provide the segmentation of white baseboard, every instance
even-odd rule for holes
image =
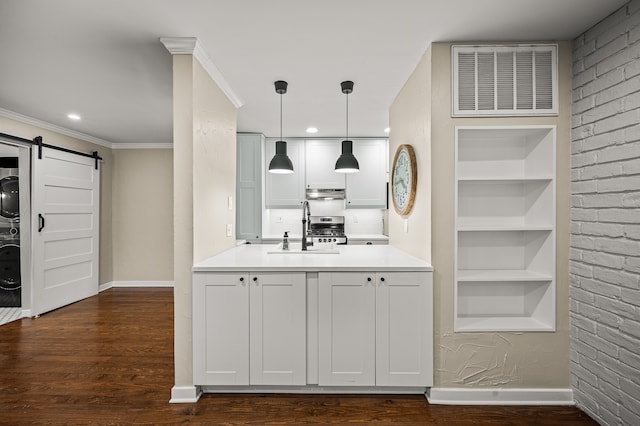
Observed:
[[[564,406],[569,405],[574,405],[573,391],[569,388],[549,388],[542,389],[528,388],[429,388],[425,394],[430,404],[449,405],[560,405]]]
[[[99,292],[112,288],[119,288],[142,287],[174,287],[174,281],[112,281],[107,283],[99,285]]]
[[[31,309],[22,309],[21,312],[21,318],[30,318],[31,316]]]
[[[171,391],[171,398],[169,403],[193,403],[197,402],[202,394],[202,391],[200,387],[192,386],[174,386]]]

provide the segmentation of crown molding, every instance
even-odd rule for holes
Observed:
[[[163,37],[159,40],[172,55],[186,54],[193,55],[200,63],[210,76],[236,108],[239,108],[245,103],[233,90],[222,74],[208,55],[196,37]]]
[[[169,149],[173,149],[173,143],[115,143],[112,145],[112,149]]]
[[[66,128],[50,123],[30,117],[8,110],[0,108],[0,116],[31,125],[47,130],[68,136],[88,142],[108,148],[112,149],[113,143],[90,135]]]

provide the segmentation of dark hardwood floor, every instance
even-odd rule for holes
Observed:
[[[204,395],[197,404],[168,404],[173,383],[173,289],[108,289],[99,295],[33,319],[24,319],[0,326],[0,424],[19,425],[50,424],[178,424],[185,423],[215,425],[220,424],[338,424],[473,425],[479,424],[510,425],[596,425],[586,414],[573,407],[469,406],[432,406],[421,396],[255,395]]]

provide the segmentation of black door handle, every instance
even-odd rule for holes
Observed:
[[[45,218],[39,212],[38,217],[39,221],[39,225],[38,232],[40,232],[44,229],[45,225]]]

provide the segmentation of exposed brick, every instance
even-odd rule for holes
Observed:
[[[605,210],[601,210],[597,212],[598,221],[607,222],[630,223],[638,223],[638,212],[633,209],[607,209]]]
[[[620,423],[624,425],[640,425],[640,412],[634,412],[628,409],[623,406],[619,407],[619,412],[621,421]]]
[[[591,136],[583,140],[583,151],[589,151],[601,148],[606,146],[610,146],[623,143],[625,140],[625,130],[617,130],[617,131]]]
[[[596,323],[592,320],[586,317],[578,315],[572,315],[572,324],[579,328],[580,328],[595,335],[596,332]]]
[[[597,153],[597,159],[598,163],[603,163],[631,159],[640,157],[640,142],[636,142],[634,143],[627,143],[623,145],[618,145],[606,147],[601,150]]]
[[[603,60],[620,51],[627,46],[627,39],[626,34],[622,34],[601,48],[598,48],[598,43],[596,39],[596,50],[590,54],[585,56],[584,61],[584,65],[586,69],[592,67]]]
[[[623,102],[622,110],[626,111],[630,111],[635,109],[640,108],[640,92],[636,92],[623,98],[622,100]],[[638,81],[637,85],[640,85],[640,81]]]
[[[623,6],[605,18],[589,29],[584,33],[584,43],[588,43],[590,41],[596,39],[600,35],[607,31],[611,27],[623,26],[626,28],[625,22],[628,19],[626,6]]]
[[[625,393],[621,393],[621,405],[627,409],[631,412],[636,413],[640,413],[640,399],[637,399],[638,396],[636,394],[635,398],[630,396]],[[638,416],[635,417],[638,419]]]
[[[595,68],[591,68],[593,69],[588,69],[574,76],[572,82],[572,89],[576,89],[594,80],[596,76],[596,72]]]
[[[634,306],[628,303],[622,301],[609,298],[603,296],[595,295],[595,305],[600,308],[606,311],[628,318],[634,319],[636,314]]]
[[[640,240],[640,225],[636,225],[628,224],[629,225],[624,225],[624,236],[628,239]],[[634,193],[636,194],[632,194],[636,200],[640,200],[640,193]],[[640,206],[640,204],[636,205]]]
[[[640,256],[640,245],[636,242],[623,239],[595,238],[595,250],[602,251],[608,253],[620,254],[627,255],[636,256]]]
[[[582,200],[582,196],[578,195],[575,195],[571,196],[571,206],[574,207],[583,207]]]
[[[630,55],[628,49],[624,49],[616,53],[605,59],[596,65],[596,76],[599,76],[605,74],[610,71],[623,66],[629,62]]]
[[[637,91],[640,86],[640,76],[629,78],[631,76],[625,75],[627,79],[620,83],[599,93],[594,96],[595,101],[595,105],[600,105],[605,104],[614,100],[625,98],[631,93]]]
[[[638,158],[632,159],[627,161],[621,162],[620,165],[622,169],[620,174],[627,175],[636,174],[640,174],[640,157]],[[640,188],[636,189],[640,190]]]
[[[573,60],[575,62],[582,60],[587,55],[595,51],[596,46],[595,39],[590,40],[589,42],[585,43],[584,38],[579,38],[574,41]]]
[[[598,352],[598,361],[602,362],[603,357],[605,356],[604,354],[608,355],[608,358],[614,359],[618,356],[619,350],[619,346],[602,338],[602,337],[595,335],[583,331],[579,333],[577,339],[590,346],[595,348]]]
[[[590,179],[602,178],[616,176],[622,174],[622,164],[616,163],[607,163],[603,164],[597,164],[590,166],[585,166],[580,169],[581,173],[581,179],[587,180]]]
[[[581,230],[582,234],[586,235],[601,236],[616,237],[620,237],[624,236],[624,226],[620,224],[610,223],[581,223]]]
[[[597,322],[602,323],[611,327],[616,328],[619,326],[621,319],[618,315],[612,313],[601,309],[594,306],[583,303],[579,303],[578,308],[579,314],[591,319]],[[581,347],[576,343],[575,342],[576,347]],[[584,351],[586,355],[590,351]]]
[[[598,183],[594,180],[587,181],[572,182],[571,187],[572,193],[575,194],[592,193],[596,193],[598,188]]]
[[[638,112],[634,110],[635,111],[629,111],[612,116],[596,122],[593,129],[594,134],[599,134],[604,133],[623,128],[631,126],[638,122]]]
[[[609,284],[597,280],[581,279],[581,285],[582,289],[591,293],[608,297],[615,298],[620,298],[621,294],[621,289],[617,286]]]
[[[575,115],[571,117],[571,129],[579,127],[583,124],[582,121],[582,117],[579,115]]]
[[[632,142],[639,141],[640,139],[640,125],[636,125],[631,127],[624,129],[624,133],[623,140],[627,142]]]
[[[594,278],[610,284],[613,284],[622,291],[624,287],[634,289],[638,287],[638,278],[636,274],[626,272],[619,270],[607,268],[595,267],[593,270]],[[624,265],[624,258],[620,256],[617,258],[621,259]]]
[[[621,300],[631,305],[640,306],[640,292],[636,290],[623,288],[621,291]],[[638,277],[636,275],[636,288],[637,290]]]
[[[636,338],[620,333],[619,331],[607,326],[602,325],[598,325],[596,334],[600,337],[607,341],[615,344],[616,346],[624,348],[628,350],[632,350],[637,349],[640,345],[640,341]]]
[[[625,349],[621,349],[619,356],[620,361],[637,370],[640,371],[640,355],[636,353],[629,351]]]
[[[595,300],[594,294],[575,287],[570,288],[570,293],[573,299],[587,304],[593,304]]]
[[[570,246],[574,248],[580,248],[590,250],[594,250],[595,246],[594,238],[586,236],[572,235],[570,241]]]
[[[610,117],[615,116],[625,110],[625,104],[626,98],[624,99],[617,99],[607,103],[603,104],[591,109],[586,110],[582,115],[582,123],[586,124],[591,123],[605,119]]]
[[[594,135],[594,126],[595,125],[591,124],[590,125],[586,125],[578,127],[579,128],[572,129],[572,139],[575,140],[583,139],[591,136]]]
[[[586,82],[582,87],[582,93],[584,97],[589,96],[595,94],[620,83],[625,80],[624,69],[617,68],[603,75],[596,79]],[[591,69],[594,75],[595,75],[595,69]],[[586,74],[589,70],[585,71]]]
[[[640,188],[640,176],[625,176],[623,177],[616,177],[598,180],[597,183],[597,190],[599,193],[618,192],[624,192],[635,189]],[[619,205],[622,206],[622,199]],[[608,206],[611,207],[616,207],[614,206]]]
[[[620,387],[621,391],[632,397],[636,399],[640,399],[640,384],[631,380],[628,378],[622,377],[620,380]],[[640,379],[640,378],[636,377],[636,379]]]
[[[630,257],[629,257],[625,259],[625,266],[624,266],[627,271],[635,273],[640,274],[640,258]]]
[[[582,342],[574,340],[572,343],[572,348],[576,354],[581,354],[593,360],[597,360],[597,353],[598,351],[594,348]]]
[[[622,205],[624,197],[624,194],[595,194],[588,196],[581,196],[582,200],[581,206],[587,208],[595,208],[612,207],[616,207]],[[598,183],[598,188],[600,191],[600,183]]]
[[[589,264],[600,266],[617,270],[621,269],[624,265],[624,257],[620,255],[616,255],[604,253],[588,251],[585,251],[582,255],[582,262]],[[595,277],[602,279],[600,275]]]
[[[598,220],[598,212],[594,210],[584,209],[577,209],[573,208],[575,209],[571,209],[571,219],[575,221],[594,222]]]

